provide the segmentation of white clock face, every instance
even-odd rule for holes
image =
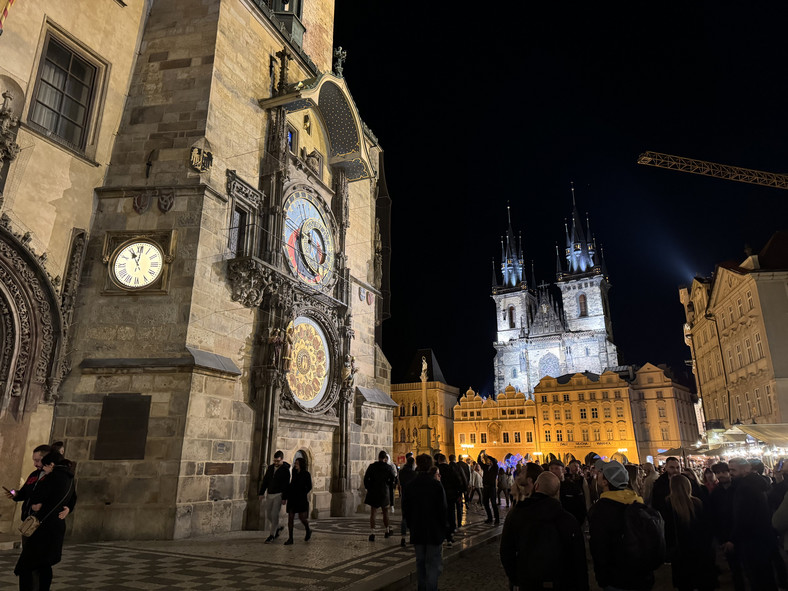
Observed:
[[[162,274],[164,259],[162,251],[156,244],[146,241],[134,241],[121,246],[112,260],[112,271],[114,280],[121,286],[128,289],[142,289],[154,283]]]

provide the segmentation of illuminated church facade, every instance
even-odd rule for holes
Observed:
[[[497,335],[494,345],[496,352],[494,362],[495,390],[501,392],[510,384],[531,398],[535,387],[544,376],[558,377],[565,374],[589,371],[600,375],[606,368],[618,366],[618,354],[613,338],[608,298],[610,286],[602,254],[598,252],[587,220],[584,228],[575,203],[573,189],[573,206],[571,226],[566,225],[565,263],[556,245],[556,283],[537,285],[532,267],[530,283],[526,278],[525,260],[521,237],[515,239],[510,212],[508,229],[502,241],[500,276],[494,271],[492,293],[496,309]]]

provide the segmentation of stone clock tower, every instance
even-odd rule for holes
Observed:
[[[358,506],[363,470],[381,448],[391,448],[393,412],[387,362],[380,349],[380,325],[388,310],[389,199],[383,173],[383,152],[374,134],[362,123],[343,75],[344,51],[331,47],[332,1],[174,0],[155,4],[147,21],[106,180],[99,189],[75,314],[70,371],[54,421],[55,438],[65,438],[68,455],[78,462],[79,512],[75,513],[74,535],[83,538],[172,538],[261,526],[257,496],[260,477],[276,449],[284,450],[286,462],[304,456],[315,483],[310,505],[317,514],[347,515]]]

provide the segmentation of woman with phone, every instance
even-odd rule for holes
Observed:
[[[31,536],[22,538],[22,551],[17,562],[14,572],[19,578],[19,591],[31,591],[35,589],[42,591],[49,591],[53,575],[51,567],[60,562],[65,531],[65,521],[57,516],[62,508],[69,505],[74,494],[74,476],[70,469],[70,464],[61,454],[50,452],[41,461],[44,474],[38,481],[36,487],[29,493],[30,512],[38,517],[40,524]]]

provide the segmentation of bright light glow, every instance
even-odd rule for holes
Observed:
[[[626,453],[628,450],[628,448],[618,448],[617,452],[618,451],[620,453]]]

